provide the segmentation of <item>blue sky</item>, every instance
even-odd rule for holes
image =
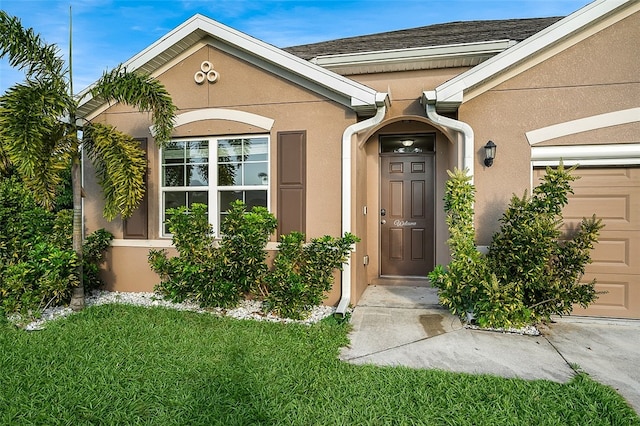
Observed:
[[[407,0],[400,1],[384,0],[351,1],[347,0],[304,1],[296,0],[274,1],[264,0],[0,0],[1,9],[21,19],[23,26],[31,27],[49,43],[56,43],[67,58],[69,42],[69,10],[71,5],[73,21],[73,58],[74,86],[77,92],[97,80],[103,72],[127,60],[197,13],[202,14],[278,47],[284,47],[358,35],[362,35],[453,21],[559,16],[565,16],[589,3],[589,0]],[[0,63],[0,93],[24,77],[21,73],[9,67],[5,58]]]

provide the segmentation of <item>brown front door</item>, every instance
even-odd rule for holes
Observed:
[[[379,213],[381,244],[381,276],[409,276],[424,277],[434,268],[434,154],[415,155],[399,154],[381,154],[381,209]]]

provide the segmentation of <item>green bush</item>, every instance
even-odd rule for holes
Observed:
[[[86,237],[82,247],[83,255],[83,282],[84,288],[88,291],[102,287],[104,284],[99,275],[100,267],[104,260],[104,256],[114,236],[109,232],[104,229],[98,229]]]
[[[247,213],[244,203],[236,200],[231,206],[221,226],[222,240],[220,244],[220,249],[225,271],[224,275],[227,280],[237,284],[242,292],[255,292],[260,289],[267,271],[265,246],[277,226],[277,220],[266,208],[257,206]]]
[[[68,210],[61,210],[55,213],[50,212],[37,205],[31,194],[16,177],[0,180],[0,306],[5,313],[19,312],[35,314],[44,307],[65,303],[69,300],[73,287],[80,283],[76,274],[77,257],[72,248],[72,212]],[[88,280],[90,287],[97,274],[97,263],[102,259],[91,254],[84,261],[84,269],[95,275]],[[110,235],[106,231],[102,230],[97,234]],[[90,242],[95,237],[89,236],[86,241]],[[95,254],[97,248],[88,251]],[[104,251],[106,246],[99,249]]]
[[[283,236],[272,272],[267,267],[265,246],[277,223],[276,218],[263,207],[255,207],[247,213],[244,203],[237,201],[232,204],[221,227],[223,236],[217,242],[207,218],[207,205],[195,204],[188,210],[184,207],[168,210],[168,224],[178,256],[169,257],[166,250],[150,250],[149,260],[152,270],[160,275],[161,281],[156,287],[156,291],[176,302],[194,300],[203,306],[234,307],[243,296],[265,298],[265,309],[285,317],[303,318],[312,307],[320,304],[333,282],[333,274],[346,260],[352,245],[359,240],[351,234],[346,234],[343,238],[321,237],[304,244],[304,235],[297,233]]]
[[[77,264],[76,254],[71,250],[62,250],[49,243],[37,243],[29,254],[29,259],[9,265],[3,272],[2,305],[7,312],[33,313],[36,311],[68,301],[73,287],[79,284],[75,271]]]
[[[360,240],[350,233],[346,233],[343,238],[335,238],[327,236],[311,240],[310,244],[304,244],[305,236],[297,232],[282,236],[279,246],[279,251],[274,261],[274,269],[266,276],[268,293],[265,306],[266,310],[277,313],[281,316],[297,319],[301,319],[307,316],[312,308],[320,304],[325,297],[325,293],[331,289],[334,279],[333,273],[336,269],[340,269],[349,256],[351,246]]]
[[[513,286],[521,291],[522,303],[530,309],[533,321],[547,320],[552,314],[569,314],[574,303],[586,307],[596,299],[595,281],[585,284],[579,282],[584,273],[586,265],[591,262],[590,252],[597,240],[602,224],[596,217],[583,218],[578,229],[562,234],[562,210],[568,202],[568,195],[573,193],[570,183],[577,178],[570,173],[578,166],[566,169],[561,165],[556,169],[548,168],[541,184],[534,189],[531,196],[513,197],[508,208],[500,220],[501,224],[499,232],[494,235],[487,258],[489,267],[496,275],[500,282]]]
[[[150,250],[149,261],[152,270],[160,275],[161,281],[154,289],[176,303],[191,299],[199,300],[205,306],[210,298],[203,294],[208,281],[214,281],[220,263],[212,228],[208,221],[206,205],[196,203],[191,206],[191,211],[183,207],[167,210],[168,218],[167,222],[178,256],[169,257],[166,250]],[[229,301],[225,300],[214,301],[213,305],[232,304],[240,296],[232,296]]]
[[[255,207],[248,213],[243,202],[238,201],[233,203],[222,226],[222,240],[216,244],[211,226],[207,219],[207,205],[194,204],[189,211],[184,207],[169,210],[168,224],[179,256],[169,258],[165,250],[150,250],[149,261],[153,270],[161,276],[162,282],[155,287],[157,291],[175,301],[194,300],[204,306],[232,307],[238,303],[244,293],[258,288],[262,283],[267,270],[265,245],[276,226],[276,220],[265,208]]]
[[[473,224],[473,202],[475,190],[466,173],[458,170],[450,174],[445,197],[445,207],[450,234],[449,244],[451,248],[452,259],[448,267],[438,266],[429,275],[430,280],[439,290],[441,304],[463,317],[471,313],[479,325],[490,327],[519,326],[549,319],[550,315],[570,313],[574,304],[586,306],[596,299],[595,281],[585,284],[579,282],[590,259],[590,252],[602,226],[597,218],[583,219],[579,228],[571,235],[561,235],[562,210],[572,192],[570,184],[575,178],[571,174],[575,167],[567,170],[561,165],[556,169],[548,168],[542,183],[534,189],[532,196],[513,197],[508,208],[500,220],[501,228],[493,237],[487,256],[482,255],[476,248]]]

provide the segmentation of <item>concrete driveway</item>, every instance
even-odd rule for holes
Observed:
[[[460,321],[439,305],[436,290],[428,287],[372,285],[368,287],[351,317],[353,329],[350,335],[351,345],[342,350],[341,359],[355,364],[400,365],[416,368],[432,368],[458,372],[496,375],[509,378],[515,377],[529,380],[544,379],[564,383],[574,377],[576,367],[587,373],[594,379],[615,389],[640,413],[640,321],[606,320],[577,317],[563,318],[548,327],[541,328],[542,335],[536,336],[500,333],[464,328]]]

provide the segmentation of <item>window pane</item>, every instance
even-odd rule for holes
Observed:
[[[227,186],[242,185],[241,164],[235,163],[226,163],[218,165],[218,186]]]
[[[169,228],[166,222],[170,216],[167,214],[167,210],[170,209],[175,208],[186,205],[186,193],[182,191],[177,192],[164,192],[164,205],[163,216],[164,214],[163,223],[163,232],[168,235],[169,231]]]
[[[187,194],[188,196],[188,204],[189,208],[194,203],[204,204],[208,206],[209,205],[208,200],[208,192],[206,191],[192,191]]]
[[[258,163],[245,163],[245,177],[244,185],[268,185],[268,164],[265,162],[260,162]]]
[[[218,162],[242,161],[243,157],[243,139],[222,139],[218,141]]]
[[[187,161],[193,163],[208,163],[209,150],[208,147],[208,141],[192,141],[188,143],[186,155]]]
[[[184,186],[184,165],[178,165],[176,166],[172,165],[170,166],[164,166],[163,182],[163,186]]]
[[[390,135],[380,136],[380,142],[381,152],[406,153],[410,154],[419,153],[434,152],[435,148],[435,134],[413,134],[411,135]]]
[[[233,201],[239,200],[243,200],[243,191],[219,191],[219,201],[220,199],[219,210],[221,212],[226,212],[230,208]]]
[[[244,145],[245,161],[267,161],[267,155],[268,149],[267,138],[252,138],[250,139],[246,139]]]
[[[208,164],[202,164],[200,165],[190,165],[186,167],[187,173],[187,186],[208,186]]]
[[[247,211],[254,207],[257,206],[267,207],[267,191],[259,190],[261,191],[245,191],[245,203],[247,206]]]
[[[171,141],[163,150],[163,163],[176,162],[180,162],[180,163],[184,162],[184,153],[185,143],[181,142]]]
[[[186,205],[186,192],[179,191],[177,192],[165,192],[165,196],[164,211],[169,210],[167,209],[175,208]]]

